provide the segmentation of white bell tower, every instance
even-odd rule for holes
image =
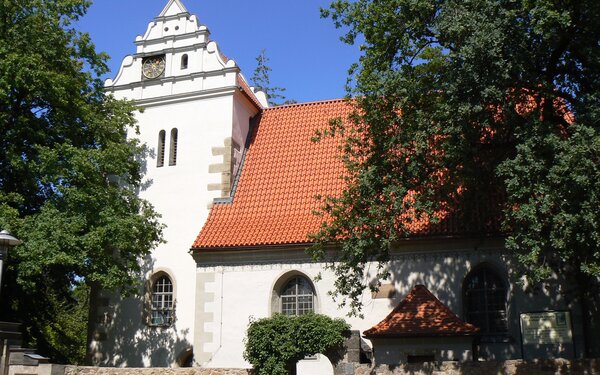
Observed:
[[[147,366],[172,366],[187,360],[192,350],[194,326],[195,313],[195,264],[188,252],[199,230],[205,221],[214,198],[228,198],[243,155],[252,120],[267,104],[264,94],[249,88],[236,63],[222,54],[215,42],[209,39],[209,30],[190,14],[180,0],[170,0],[159,15],[150,23],[144,35],[135,38],[136,53],[125,57],[115,78],[105,80],[105,90],[117,98],[133,100],[141,110],[136,114],[140,134],[132,134],[148,146],[149,154],[145,159],[146,179],[140,196],[152,203],[166,226],[164,233],[165,243],[160,245],[144,263],[144,280],[140,280],[140,295],[123,300],[105,298],[98,302],[91,348],[93,362],[98,365]],[[152,287],[160,275],[171,280],[173,313],[172,322],[157,324],[152,298]],[[168,303],[168,292],[160,303]]]

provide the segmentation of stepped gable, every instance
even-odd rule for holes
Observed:
[[[449,336],[465,336],[477,334],[479,328],[462,320],[440,301],[423,285],[416,285],[409,293],[388,316],[375,326],[363,332],[364,336],[368,338],[414,337]]]

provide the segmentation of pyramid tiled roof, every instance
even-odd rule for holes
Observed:
[[[409,293],[388,316],[375,326],[363,332],[364,336],[368,338],[403,337],[457,336],[473,335],[478,332],[479,328],[462,320],[440,301],[423,285],[416,285]]]

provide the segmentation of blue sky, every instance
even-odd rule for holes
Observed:
[[[190,12],[197,15],[201,24],[206,25],[211,33],[211,39],[216,41],[225,55],[237,62],[245,76],[249,79],[256,64],[255,58],[264,48],[270,60],[272,86],[286,87],[286,96],[299,102],[339,98],[345,95],[344,87],[349,66],[358,60],[358,46],[347,46],[338,39],[342,33],[334,27],[330,19],[320,19],[319,7],[327,7],[331,0],[302,0],[298,1],[278,0],[222,0],[218,1],[200,0],[181,0]],[[111,56],[109,63],[112,72],[104,78],[115,76],[124,57],[135,52],[134,40],[136,36],[144,33],[148,24],[163,8],[168,0],[95,0],[88,13],[77,25],[80,30],[89,32],[98,50],[106,52]]]

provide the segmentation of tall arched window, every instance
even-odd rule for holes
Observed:
[[[171,131],[170,148],[169,165],[172,166],[176,165],[177,155],[177,142],[178,132],[177,128],[173,128]]]
[[[281,313],[287,315],[300,315],[312,312],[314,311],[314,292],[310,281],[304,277],[296,276],[289,280],[282,289],[280,294],[281,306]]]
[[[188,68],[188,56],[189,55],[185,54],[181,57],[181,69],[184,70]]]
[[[506,286],[501,277],[496,274],[492,268],[486,265],[483,265],[475,269],[468,274],[464,280],[463,289],[465,316],[466,321],[479,327],[484,334],[502,334],[507,332]]]
[[[157,167],[161,167],[164,165],[165,145],[165,132],[166,131],[162,130],[159,133],[158,139],[157,156]]]
[[[152,286],[151,301],[151,311],[150,324],[156,326],[167,326],[171,325],[173,321],[174,311],[173,284],[169,277],[165,275],[163,275],[156,280]]]

